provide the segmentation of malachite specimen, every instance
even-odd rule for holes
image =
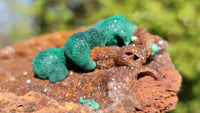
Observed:
[[[60,81],[66,78],[64,77],[67,77],[68,73],[67,69],[65,65],[66,65],[66,61],[64,55],[63,48],[52,48],[45,50],[40,52],[40,53],[36,55],[32,62],[34,72],[38,75],[39,78],[44,79],[49,79],[51,83],[52,82]]]
[[[90,50],[96,46],[114,46],[129,45],[131,42],[131,38],[137,28],[136,25],[122,15],[115,15],[113,16],[108,18],[100,21],[95,25],[83,32],[79,32],[72,35],[66,42],[64,46],[64,48],[54,48],[45,50],[39,53],[34,59],[32,63],[34,72],[42,79],[49,79],[51,83],[52,82],[60,81],[65,79],[66,76],[67,78],[68,72],[66,67],[76,66],[82,70],[87,71],[91,71],[95,69],[96,65],[96,63],[90,59]]]
[[[111,17],[104,20],[102,20],[95,25],[84,32],[80,32],[73,35],[67,40],[64,46],[64,51],[66,56],[66,60],[68,60],[72,62],[77,66],[84,70],[89,71],[95,69],[96,65],[96,63],[90,59],[90,52],[93,47],[98,46],[110,46],[127,45],[131,43],[131,36],[132,38],[134,32],[137,28],[136,25],[122,15],[115,15]]]
[[[92,99],[88,99],[84,100],[82,99],[84,98],[80,97],[80,103],[84,104],[82,105],[86,105],[86,104],[93,107],[93,109],[97,110],[99,108],[99,104]]]
[[[151,55],[154,56],[159,52],[159,47],[155,44],[153,44],[152,47],[152,51]]]

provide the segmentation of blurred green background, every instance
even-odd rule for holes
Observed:
[[[122,14],[135,23],[137,26],[146,28],[150,32],[166,39],[170,43],[170,47],[168,50],[175,65],[175,67],[183,77],[182,87],[179,93],[179,101],[176,108],[172,113],[200,113],[200,4],[199,0],[135,0],[1,0],[0,3],[0,49],[15,42],[24,39],[30,38],[37,35],[57,31],[73,30],[83,26],[89,26],[95,24],[99,20],[115,14]]]

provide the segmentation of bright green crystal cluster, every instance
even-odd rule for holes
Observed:
[[[67,67],[70,67],[75,66],[80,69],[86,71],[90,71],[95,69],[96,65],[96,63],[90,59],[90,50],[96,46],[114,46],[129,45],[131,42],[131,37],[133,36],[134,32],[137,28],[135,24],[132,23],[132,22],[122,15],[115,15],[103,20],[99,21],[97,24],[83,32],[79,32],[72,35],[66,42],[64,46],[64,48],[53,48],[45,50],[36,55],[32,63],[34,72],[38,75],[39,78],[44,79],[49,79],[51,83],[52,82],[60,81],[65,79],[66,78],[68,74]]]
[[[84,100],[82,99],[84,98],[80,97],[80,101],[83,105],[87,105],[86,104],[93,107],[94,110],[95,108],[95,110],[99,108],[99,104],[92,99],[88,99]]]
[[[155,44],[153,44],[152,47],[152,51],[151,55],[154,56],[159,52],[159,47]]]
[[[64,52],[66,56],[66,60],[71,62],[77,66],[84,70],[89,71],[93,70],[96,66],[95,62],[90,60],[90,52],[93,47],[97,46],[101,46],[101,47],[106,45],[109,46],[116,46],[122,44],[122,45],[126,45],[130,44],[131,40],[131,36],[132,37],[134,32],[137,28],[132,22],[127,19],[122,15],[116,15],[104,20],[102,20],[95,25],[84,32],[80,32],[73,35],[66,41],[64,48]]]

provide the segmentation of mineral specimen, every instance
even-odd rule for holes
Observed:
[[[74,71],[76,68],[68,69],[68,77],[62,81],[53,84],[46,80],[39,79],[35,77],[31,62],[37,53],[46,49],[56,47],[62,47],[70,36],[77,32],[82,32],[86,30],[86,27],[77,30],[59,33],[59,32],[43,35],[17,43],[0,51],[0,112],[4,113],[19,112],[52,113],[50,112],[59,113],[95,113],[93,112],[102,113],[133,113],[131,112],[140,113],[164,113],[175,109],[178,99],[177,93],[180,89],[181,83],[181,75],[176,71],[168,53],[166,51],[169,45],[165,40],[158,36],[150,34],[145,28],[139,28],[135,30],[133,41],[128,46],[116,47],[105,46],[103,47],[96,47],[91,50],[91,60],[95,61],[97,65],[96,70],[89,72]],[[80,97],[88,99],[92,99],[99,104],[99,108],[95,111],[86,105],[84,107],[80,102]],[[152,51],[152,45],[155,44],[159,47],[159,52],[154,56],[151,55]]]
[[[94,26],[83,32],[79,32],[71,36],[66,42],[64,46],[64,51],[63,48],[58,48],[48,49],[39,53],[34,59],[32,64],[34,72],[41,78],[43,79],[47,79],[47,78],[52,82],[61,81],[65,79],[65,78],[68,74],[68,72],[65,66],[66,66],[70,68],[74,66],[75,66],[81,69],[79,70],[89,71],[94,70],[96,66],[96,63],[90,59],[90,53],[91,49],[97,46],[101,47],[105,45],[109,46],[126,45],[130,44],[131,42],[131,36],[132,38],[134,32],[137,27],[130,21],[122,15],[115,15],[107,19],[103,20],[99,22]]]

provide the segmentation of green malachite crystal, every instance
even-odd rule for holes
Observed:
[[[40,52],[40,53],[36,55],[32,62],[34,72],[38,75],[39,78],[44,79],[49,79],[51,83],[52,82],[60,81],[66,78],[64,77],[67,77],[68,73],[67,69],[65,65],[66,65],[66,60],[65,60],[63,48],[52,48],[45,50]]]
[[[159,52],[159,47],[155,44],[154,43],[152,47],[152,51],[151,55],[154,56]]]
[[[90,59],[90,50],[96,46],[112,46],[129,45],[131,42],[131,37],[133,36],[134,32],[137,28],[136,25],[122,15],[115,15],[111,17],[104,20],[99,21],[97,24],[83,32],[79,32],[72,35],[66,42],[64,46],[64,48],[53,48],[45,50],[39,53],[34,59],[32,63],[33,65],[34,72],[42,79],[49,79],[51,83],[52,82],[60,81],[65,79],[66,78],[68,74],[67,67],[75,66],[85,71],[91,71],[95,69],[96,65],[96,63]]]
[[[86,104],[93,107],[93,109],[97,110],[99,108],[99,104],[92,99],[88,99],[84,100],[82,99],[84,98],[80,97],[80,101],[83,105],[87,105]]]

